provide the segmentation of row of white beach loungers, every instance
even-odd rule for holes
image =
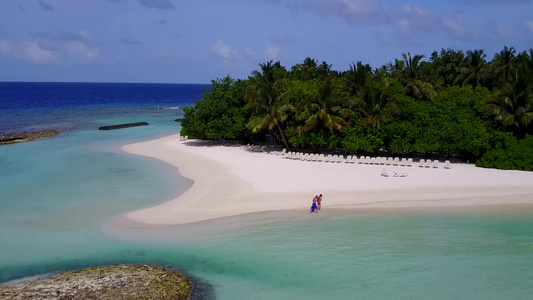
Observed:
[[[428,160],[421,159],[419,163],[419,167],[424,167],[428,168],[432,167],[435,168],[439,168],[440,163],[439,160],[434,160],[432,161],[428,159]],[[450,169],[451,165],[449,160],[446,160],[444,163],[444,168],[449,169]]]
[[[261,152],[265,150],[266,148],[265,146],[257,145],[252,145],[248,144],[247,146],[244,146],[244,149],[248,151],[255,152]]]
[[[413,159],[393,157],[378,157],[360,156],[359,158],[356,156],[330,155],[302,153],[298,152],[287,152],[283,149],[282,153],[282,157],[286,159],[321,162],[340,163],[345,163],[379,165],[407,166],[410,167],[413,165]],[[421,167],[428,167],[439,168],[439,160],[433,160],[435,161],[421,159],[419,165]],[[446,160],[444,166],[444,168],[450,169],[450,161]]]
[[[188,136],[181,136],[180,134],[179,139],[181,141],[187,141],[188,140]]]

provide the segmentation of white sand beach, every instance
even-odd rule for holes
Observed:
[[[417,159],[412,167],[400,166],[318,162],[283,159],[279,151],[251,152],[238,146],[223,146],[212,142],[192,140],[180,141],[178,134],[158,139],[124,146],[124,150],[129,153],[155,158],[175,166],[182,176],[192,179],[194,183],[188,190],[175,199],[162,204],[128,213],[124,216],[129,220],[148,225],[176,225],[250,213],[283,210],[299,210],[307,214],[313,197],[318,194],[324,194],[322,209],[385,208],[425,207],[442,208],[510,204],[533,204],[533,172],[511,171],[478,168],[470,164],[452,164],[450,169],[444,169],[442,161],[438,168],[419,168]],[[389,174],[406,173],[406,177],[380,176],[384,167]]]

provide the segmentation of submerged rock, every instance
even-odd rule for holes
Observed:
[[[59,132],[58,130],[42,130],[44,131],[26,132],[25,132],[17,134],[8,134],[0,137],[0,145],[17,143],[20,142],[26,142],[31,141],[38,138],[47,137],[51,137],[56,136],[60,133]]]
[[[191,295],[191,282],[185,277],[173,271],[162,268],[145,265],[112,265],[84,269],[76,271],[67,272],[56,275],[29,281],[24,281],[9,283],[0,286],[0,299],[117,299],[121,300],[130,299],[189,299]]]

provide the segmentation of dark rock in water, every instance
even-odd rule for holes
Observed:
[[[171,270],[145,265],[110,265],[73,271],[34,280],[9,283],[0,286],[0,299],[116,299],[120,300],[133,299],[191,299],[191,282],[183,276]]]
[[[107,126],[103,126],[98,129],[100,130],[110,130],[126,128],[132,127],[143,126],[150,125],[146,122],[138,122],[136,123],[130,123],[114,125]]]
[[[179,118],[174,120],[176,122],[180,122],[184,119],[183,118]]]
[[[32,141],[32,140],[44,137],[51,137],[56,136],[60,133],[59,132],[58,130],[42,130],[44,131],[26,132],[25,132],[17,134],[9,134],[2,136],[0,136],[0,145],[17,143],[20,142],[25,142]]]

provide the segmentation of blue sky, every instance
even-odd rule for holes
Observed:
[[[136,82],[187,83],[207,83],[214,79],[229,75],[234,78],[245,78],[262,63],[270,60],[279,61],[288,68],[308,57],[329,63],[334,70],[348,70],[350,64],[359,61],[378,67],[400,57],[402,52],[425,55],[427,60],[432,52],[444,48],[467,50],[484,49],[489,60],[506,45],[522,51],[533,47],[533,0],[450,0],[444,1],[396,0],[197,0],[2,0],[0,4],[0,81]]]

